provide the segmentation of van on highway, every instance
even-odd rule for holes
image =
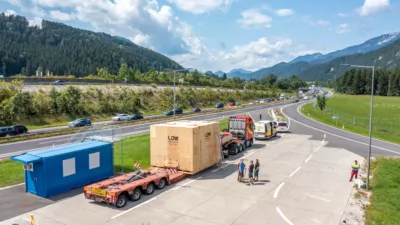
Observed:
[[[254,138],[258,140],[264,140],[272,138],[277,136],[277,131],[272,121],[264,120],[262,121],[258,121],[254,123],[255,127],[254,134]]]

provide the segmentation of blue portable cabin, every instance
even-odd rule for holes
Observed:
[[[28,152],[18,156],[11,157],[12,160],[18,161],[24,163],[25,175],[25,181],[26,191],[42,197],[48,197],[68,191],[74,188],[80,187],[95,182],[111,177],[114,173],[113,160],[113,144],[108,142],[94,141],[87,141],[79,143],[71,144],[42,150]]]

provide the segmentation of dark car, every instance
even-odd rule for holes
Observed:
[[[299,99],[294,99],[293,98],[292,103],[296,103],[299,102]]]
[[[215,104],[215,108],[224,108],[224,104],[225,103],[219,102]]]
[[[183,114],[183,109],[181,108],[177,108],[173,110],[175,111],[175,114]]]
[[[77,119],[73,121],[68,123],[68,127],[70,128],[81,127],[85,126],[89,126],[91,125],[91,121],[89,119],[85,118],[80,118],[78,119]]]
[[[15,133],[17,134],[21,134],[29,132],[28,131],[27,127],[23,125],[15,125],[11,127],[15,129]]]
[[[163,116],[170,116],[174,114],[174,111],[168,111],[164,113]]]
[[[193,107],[191,111],[191,112],[195,113],[193,112],[201,112],[201,109],[198,107]]]
[[[62,80],[57,80],[51,84],[56,85],[62,85],[66,84],[66,82]]]
[[[6,137],[8,136],[15,135],[17,134],[14,128],[10,126],[6,127],[0,127],[0,137]]]
[[[136,114],[132,115],[132,120],[137,120],[145,118],[141,115],[139,114]]]

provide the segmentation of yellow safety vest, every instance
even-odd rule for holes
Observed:
[[[354,164],[353,163],[352,168],[354,171],[358,171],[359,167],[359,164]]]

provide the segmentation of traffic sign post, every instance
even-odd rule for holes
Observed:
[[[337,122],[339,118],[339,116],[332,116],[332,120],[333,118],[335,124],[335,121],[337,126]]]

